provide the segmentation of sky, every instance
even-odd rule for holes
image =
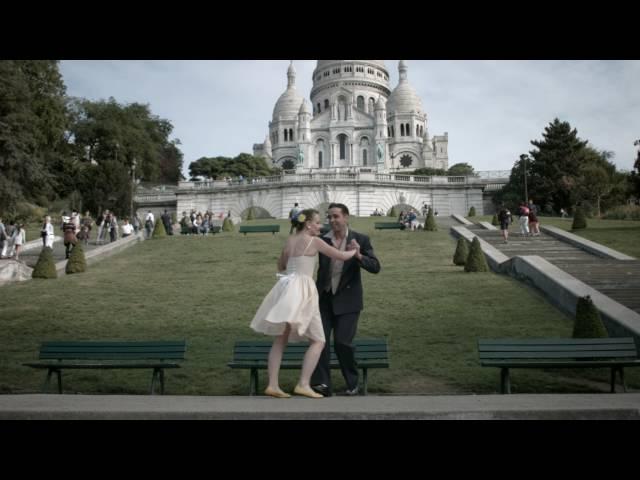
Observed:
[[[544,128],[556,118],[570,123],[582,140],[588,140],[592,147],[614,153],[613,161],[620,170],[631,170],[636,157],[635,140],[640,139],[640,61],[634,60],[407,60],[409,81],[422,100],[430,136],[449,133],[449,164],[468,163],[477,171],[510,170],[520,155],[535,149],[529,141],[542,139]],[[253,144],[264,142],[277,98],[286,90],[288,60],[62,60],[59,65],[69,95],[94,100],[113,98],[122,105],[135,102],[149,104],[153,114],[170,121],[174,128],[170,139],[179,138],[184,156],[183,173],[188,179],[188,164],[202,157],[226,156],[233,157],[243,152],[252,153]],[[309,101],[316,60],[294,60],[297,91]],[[392,90],[398,83],[398,60],[385,60]]]

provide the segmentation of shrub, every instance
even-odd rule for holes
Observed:
[[[608,210],[603,216],[602,219],[623,220],[631,220],[640,221],[640,206],[634,205],[620,205]]]
[[[603,323],[599,312],[593,303],[589,295],[585,297],[580,297],[577,302],[575,324],[574,322],[573,338],[601,338],[609,336]]]
[[[235,231],[234,230],[234,225],[230,217],[228,217],[224,219],[224,220],[222,228],[222,231],[229,232]]]
[[[459,237],[453,259],[453,263],[460,266],[465,265],[469,254],[469,242],[463,237]]]
[[[427,231],[437,231],[437,226],[433,212],[433,208],[429,208],[427,217],[425,221],[425,225],[424,230]]]
[[[572,230],[575,230],[587,228],[587,222],[586,217],[584,211],[579,205],[575,210],[572,226]]]
[[[255,218],[252,206],[251,208],[249,208],[246,218],[247,221],[252,220],[256,219]]]
[[[485,272],[489,271],[489,269],[478,238],[476,235],[473,239],[465,265],[465,272]]]
[[[156,220],[155,226],[152,234],[152,238],[155,239],[166,238],[167,234],[163,223],[159,218],[158,220]]]
[[[400,214],[396,211],[395,207],[392,207],[389,211],[387,215],[387,216],[392,217],[398,217],[399,215]]]
[[[83,249],[80,241],[78,241],[71,251],[70,256],[68,260],[64,271],[68,274],[86,272],[86,261]]]
[[[498,219],[497,214],[494,213],[491,223],[494,226],[498,226],[499,224],[499,223]]]
[[[32,278],[41,278],[46,279],[53,278],[57,278],[57,272],[55,266],[55,262],[53,256],[53,252],[51,248],[47,247],[43,247],[36,264],[32,273]]]
[[[472,206],[469,211],[468,216],[468,217],[472,217],[476,216],[476,211],[474,206]]]

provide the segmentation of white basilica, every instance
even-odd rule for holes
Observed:
[[[313,76],[313,87],[310,94],[311,106],[298,92],[295,85],[296,72],[292,62],[287,71],[287,88],[276,102],[265,143],[254,144],[254,155],[265,157],[284,169],[301,171],[363,169],[384,173],[407,171],[425,167],[448,169],[448,134],[429,137],[427,117],[420,98],[410,84],[408,78],[408,67],[404,60],[399,62],[399,84],[390,91],[388,72],[382,60],[318,60]]]

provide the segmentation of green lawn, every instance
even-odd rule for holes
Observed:
[[[276,262],[290,226],[287,220],[263,220],[258,223],[281,223],[281,234],[254,234],[224,233],[213,236],[176,236],[142,243],[90,267],[86,273],[61,277],[56,280],[34,280],[0,288],[0,315],[3,325],[0,334],[0,393],[38,392],[45,374],[20,365],[35,359],[42,340],[102,340],[187,339],[187,359],[182,369],[167,371],[167,394],[194,395],[246,395],[249,371],[228,369],[234,340],[260,338],[248,326],[261,300],[275,282]],[[373,224],[378,218],[353,219],[353,228],[369,235],[383,266],[380,275],[363,274],[366,305],[359,322],[359,336],[389,336],[391,368],[369,372],[370,393],[415,394],[489,393],[499,391],[499,370],[478,366],[476,338],[504,337],[571,336],[573,321],[546,302],[539,293],[510,278],[492,273],[470,275],[451,263],[456,244],[446,229],[434,232],[374,231]],[[512,375],[513,392],[583,392],[606,391],[607,370],[546,372],[538,370],[515,370]],[[66,393],[148,393],[151,371],[88,371],[64,372]],[[283,388],[290,391],[296,382],[297,371],[282,371]],[[639,372],[628,371],[628,384],[640,388]],[[345,387],[338,370],[333,372],[337,390]],[[266,372],[260,372],[261,387],[265,384]]]
[[[572,218],[549,217],[539,216],[540,226],[549,225],[558,227],[583,237],[587,239],[604,245],[613,249],[634,257],[640,258],[640,221],[622,220],[613,220],[587,219],[587,228],[574,231],[571,230]],[[493,216],[479,216],[468,219],[473,222],[484,221],[491,222]],[[511,228],[519,231],[516,223]],[[514,215],[514,223],[518,217]]]

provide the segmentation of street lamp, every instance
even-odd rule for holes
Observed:
[[[519,156],[521,157],[520,158],[523,163],[524,167],[524,189],[525,197],[524,199],[525,205],[528,201],[529,196],[528,198],[527,181],[527,160],[528,156],[524,154]]]
[[[130,211],[130,218],[133,223],[134,213],[134,202],[135,180],[135,176],[136,160],[134,157],[132,161],[131,172],[132,181],[131,184],[131,190]]]

